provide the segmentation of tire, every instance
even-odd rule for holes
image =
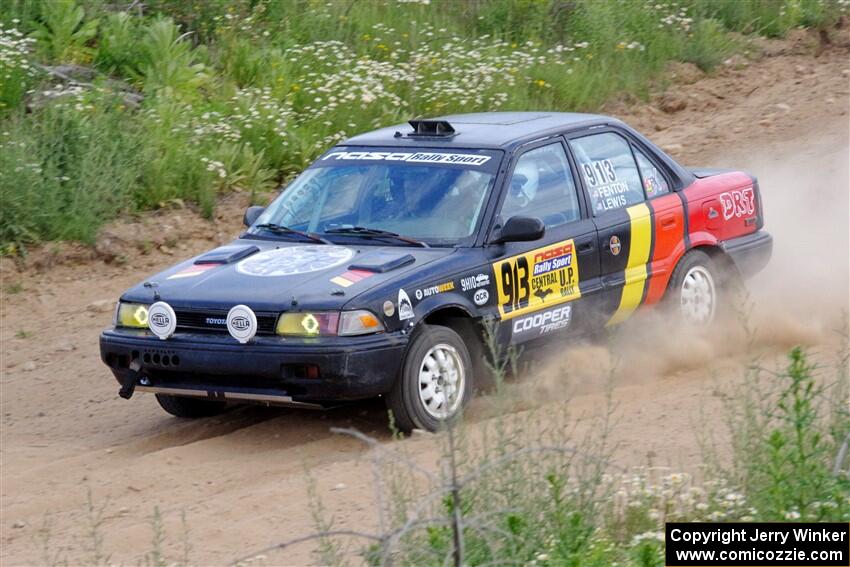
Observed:
[[[171,415],[182,418],[199,418],[215,416],[225,411],[227,406],[226,402],[212,401],[200,398],[182,397],[163,394],[156,394],[156,398],[161,407]]]
[[[415,429],[435,431],[446,422],[458,416],[471,397],[473,390],[473,367],[467,347],[459,334],[448,327],[423,325],[411,340],[401,372],[386,399],[388,409],[392,411],[396,427],[403,432],[408,433]],[[453,386],[456,390],[453,395],[448,388]]]
[[[668,289],[668,305],[685,324],[697,328],[706,328],[711,326],[722,309],[721,301],[725,294],[721,294],[724,280],[716,262],[705,252],[698,250],[691,250],[681,258],[672,274]]]

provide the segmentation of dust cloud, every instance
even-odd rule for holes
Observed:
[[[626,384],[647,384],[679,373],[701,369],[716,372],[717,361],[737,361],[738,370],[760,355],[783,352],[796,345],[831,351],[837,348],[839,331],[847,325],[850,261],[850,178],[848,132],[842,124],[751,152],[716,154],[704,165],[741,169],[758,176],[766,220],[765,228],[775,237],[772,260],[762,272],[746,282],[746,292],[709,332],[698,332],[680,325],[661,309],[643,310],[605,338],[571,344],[568,348],[546,356],[545,362],[524,369],[522,384],[511,384],[526,407]]]

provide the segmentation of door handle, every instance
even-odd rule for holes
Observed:
[[[589,242],[580,243],[577,247],[579,253],[581,254],[591,252],[594,250],[594,245],[592,241],[587,241]]]
[[[668,229],[668,230],[673,228],[677,225],[677,221],[675,215],[669,215],[664,217],[663,217],[661,221],[661,225],[662,229]]]

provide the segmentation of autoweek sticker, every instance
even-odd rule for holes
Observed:
[[[494,263],[494,269],[498,298],[498,307],[501,318],[505,320],[579,298],[580,298],[578,257],[574,252],[574,241],[569,239]]]

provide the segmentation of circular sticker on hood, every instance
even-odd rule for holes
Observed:
[[[258,326],[256,315],[250,308],[244,305],[236,305],[228,313],[226,321],[229,333],[238,341],[243,344],[251,340],[256,334]]]
[[[166,340],[173,335],[176,329],[176,315],[173,309],[169,304],[160,301],[151,305],[148,311],[148,326],[151,331],[162,340]]]
[[[272,277],[294,275],[308,273],[332,268],[348,261],[353,257],[354,251],[348,247],[329,245],[314,245],[310,246],[295,246],[270,250],[253,255],[238,263],[236,267],[237,271],[243,274],[262,277]]]

